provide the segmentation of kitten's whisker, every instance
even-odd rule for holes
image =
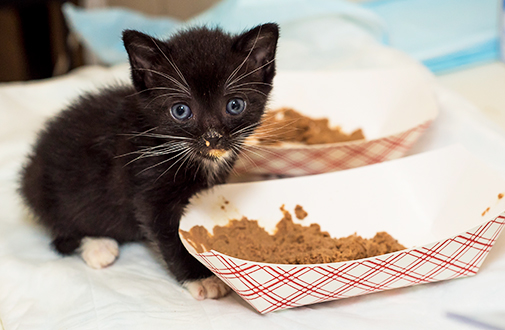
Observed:
[[[175,165],[180,161],[181,161],[182,157],[188,153],[189,152],[191,152],[191,149],[187,148],[189,149],[183,150],[183,151],[179,153],[175,156],[169,159],[170,160],[176,157],[180,157],[179,158],[163,172],[155,181],[156,182],[165,174]],[[166,162],[165,160],[163,163]],[[175,181],[175,176],[174,179]]]
[[[242,156],[251,164],[255,167],[257,168],[258,167],[257,165],[251,157],[245,153],[242,152],[243,147],[241,147],[233,145],[232,148],[236,154]]]
[[[193,149],[192,152],[191,151],[190,156],[188,160],[188,165],[192,163],[195,163],[196,155],[195,151]],[[186,167],[185,172],[186,175],[189,167]]]
[[[275,59],[271,59],[273,60],[268,61],[264,64],[257,68],[251,71],[240,76],[227,85],[227,87],[229,87],[241,80],[250,75],[261,69],[266,66],[269,65],[275,61]]]
[[[261,25],[258,31],[258,33],[253,44],[246,57],[242,62],[230,75],[225,82],[225,88],[228,88],[230,80],[234,78],[239,71],[249,58],[253,51],[259,38],[261,31]]]
[[[147,147],[130,152],[123,154],[115,156],[114,158],[118,158],[130,155],[135,154],[143,153],[153,151],[151,150],[167,147],[173,142],[167,142],[165,143],[157,146],[151,147]]]
[[[134,134],[119,134],[117,135],[131,136],[131,138],[133,138],[141,136],[147,133],[157,129],[159,127],[155,127],[151,128],[143,132],[134,132]]]
[[[286,132],[297,132],[301,130],[301,129],[295,127],[291,127],[287,126],[289,127],[266,127],[268,128],[262,127],[258,128],[254,134],[254,136],[258,137],[265,136],[275,136],[276,132],[281,132],[279,133]]]
[[[228,172],[232,172],[233,174],[238,176],[238,173],[230,163],[227,159],[224,159],[222,160]]]
[[[155,39],[151,37],[151,39],[161,53],[173,68],[181,79],[189,91],[189,89],[190,89],[188,84],[182,73],[174,62],[168,58],[168,57],[161,49]]]
[[[238,134],[243,134],[254,133],[254,136],[259,136],[266,133],[266,134],[277,131],[278,130],[284,129],[296,121],[297,120],[294,120],[281,126],[277,126],[277,123],[273,122],[269,122],[257,123],[252,124],[236,131],[231,133],[230,136],[234,136]],[[297,130],[296,128],[292,128],[292,130]]]
[[[261,154],[255,151],[251,150],[252,147],[254,147],[254,145],[248,145],[244,144],[243,146],[242,144],[242,149],[253,154],[266,160],[268,159],[268,158]],[[259,149],[262,151],[265,149]],[[245,153],[242,153],[242,155],[245,155]],[[272,151],[272,153],[276,155],[276,153],[273,153]]]
[[[202,163],[200,162],[198,162],[198,165],[193,178],[194,182],[196,179],[196,177],[199,172],[200,168]]]
[[[165,139],[174,139],[185,140],[194,141],[194,138],[185,137],[181,136],[177,136],[161,134],[146,133],[142,133],[142,136],[149,137]],[[120,134],[123,135],[131,135],[129,134]],[[136,136],[135,132],[134,133]],[[172,141],[175,142],[177,141]]]
[[[255,133],[256,137],[262,134],[268,134],[277,131],[282,130],[286,131],[286,128],[288,128],[292,131],[299,131],[300,129],[296,127],[289,127],[298,121],[300,119],[294,119],[290,121],[285,123],[281,126],[276,126],[280,123],[278,122],[263,122],[258,128]]]
[[[188,150],[190,151],[184,155],[182,159],[183,159],[183,160],[176,171],[174,175],[174,183],[176,178],[176,177],[179,171],[186,161],[190,158],[192,154],[192,150]]]
[[[195,134],[192,133],[186,130],[182,127],[179,127],[180,130],[191,136],[191,138],[188,138],[194,141],[196,141]]]
[[[281,154],[258,145],[245,145],[244,143],[244,150],[246,150],[264,159],[268,159],[263,155],[250,149],[257,149],[255,150],[266,152],[273,156],[278,157],[282,159],[286,162],[292,165],[292,161],[282,155]]]
[[[234,136],[249,129],[251,129],[253,130],[259,126],[259,123],[254,123],[247,126],[237,130],[238,131],[234,131],[229,135],[233,137]]]
[[[147,152],[143,153],[139,156],[125,164],[124,167],[125,167],[134,162],[141,159],[151,157],[159,156],[167,154],[169,154],[183,150],[187,148],[186,146],[182,145],[183,146],[173,147],[172,149],[164,151],[158,152]],[[142,173],[141,171],[139,174]]]
[[[145,157],[152,157],[164,155],[168,154],[187,148],[187,145],[181,145],[179,146],[171,146],[170,148],[166,148],[161,150],[155,151],[150,151],[143,153],[147,156]]]
[[[169,161],[180,156],[182,154],[186,152],[185,148],[184,148],[180,150],[183,150],[181,151],[175,155],[171,157],[159,162],[144,169],[138,173],[136,174],[139,175],[144,172],[155,167],[156,167]]]
[[[267,157],[257,152],[252,150],[253,149],[260,151],[265,152],[271,155],[272,156],[281,158],[284,161],[289,164],[293,164],[291,160],[281,154],[263,147],[256,145],[242,145],[244,146],[244,150],[253,154],[266,160],[268,159]]]

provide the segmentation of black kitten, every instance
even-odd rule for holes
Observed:
[[[22,175],[21,193],[40,221],[49,228],[54,237],[53,245],[61,254],[70,254],[79,248],[83,258],[92,267],[101,268],[111,264],[118,257],[118,243],[147,239],[155,243],[176,279],[187,286],[192,294],[199,299],[220,297],[228,292],[227,287],[185,250],[178,236],[179,221],[191,196],[202,190],[224,182],[234,163],[245,139],[259,125],[275,73],[275,55],[279,29],[276,24],[264,24],[235,37],[217,29],[195,28],[179,33],[167,41],[161,41],[136,31],[127,30],[123,34],[123,40],[130,59],[133,86],[110,88],[98,94],[85,95],[51,121],[41,133]]]

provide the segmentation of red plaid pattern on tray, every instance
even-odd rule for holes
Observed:
[[[237,259],[212,251],[194,255],[259,312],[263,313],[315,303],[419,284],[475,275],[505,225],[505,212],[500,216],[462,234],[430,244],[375,257],[346,262],[312,265],[286,265],[259,263]]]
[[[245,150],[235,165],[236,173],[265,174],[271,174],[297,176],[323,173],[353,168],[377,163],[402,157],[433,121],[430,120],[411,129],[395,135],[369,141],[359,141],[321,145],[293,147],[271,147],[267,146],[251,147]]]

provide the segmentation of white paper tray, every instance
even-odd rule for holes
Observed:
[[[426,76],[420,74],[418,70],[380,69],[363,71],[335,71],[315,72],[311,71],[289,72],[279,72],[276,77],[269,108],[274,109],[290,107],[307,116],[314,118],[328,117],[331,126],[341,126],[345,133],[361,128],[366,136],[365,140],[315,145],[292,145],[248,147],[234,168],[240,173],[293,175],[316,174],[352,168],[398,158],[404,155],[437,116],[438,110],[432,84]]]
[[[463,149],[455,146],[397,160],[346,171],[296,178],[249,183],[222,185],[195,198],[181,222],[180,229],[188,231],[193,225],[204,225],[210,232],[214,225],[225,225],[229,219],[245,217],[258,220],[260,225],[271,231],[282,216],[279,207],[284,203],[287,210],[293,210],[296,204],[301,204],[310,215],[302,221],[294,220],[306,225],[316,221],[335,238],[355,234],[370,238],[378,231],[386,231],[406,246],[406,250],[370,258],[346,262],[312,265],[289,265],[260,263],[233,258],[214,251],[197,254],[188,242],[181,238],[188,250],[250,304],[261,313],[423,283],[475,275],[505,224],[505,198],[498,198],[498,194],[505,193],[505,180]]]

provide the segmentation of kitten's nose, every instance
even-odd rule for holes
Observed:
[[[206,146],[212,149],[219,149],[218,145],[222,137],[222,136],[217,130],[213,129],[209,129],[203,136]]]

